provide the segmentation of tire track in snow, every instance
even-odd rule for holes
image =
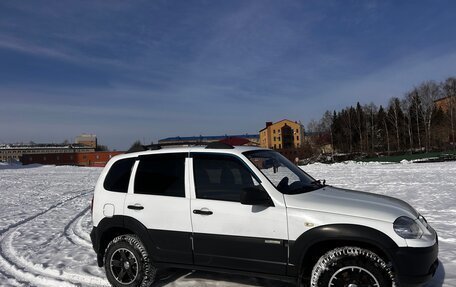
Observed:
[[[82,192],[49,207],[48,209],[26,218],[1,230],[0,231],[0,264],[3,275],[8,278],[12,278],[20,284],[24,284],[27,286],[54,286],[58,287],[91,286],[95,286],[106,285],[104,280],[98,277],[87,275],[70,274],[60,270],[52,270],[46,269],[41,265],[30,262],[16,254],[13,247],[16,235],[21,235],[18,231],[23,226],[37,218],[51,212],[60,207],[72,201],[85,196],[91,193],[93,189],[85,189],[76,192]],[[87,212],[87,208],[75,217],[65,226],[63,235],[70,225],[75,222]]]
[[[91,212],[88,212],[78,220],[75,226],[74,232],[77,235],[81,238],[87,242],[92,246],[91,238],[90,237],[90,233],[86,230],[90,230],[92,227],[92,217]],[[89,222],[89,225],[86,227],[82,224]],[[88,217],[87,219],[85,218]]]
[[[82,192],[82,193],[72,197],[66,199],[60,202],[50,206],[50,207],[43,211],[19,221],[16,223],[12,224],[5,228],[0,230],[0,236],[7,232],[8,231],[19,226],[31,221],[36,218],[52,210],[61,206],[70,201],[88,194],[94,191],[91,189],[85,189],[80,191],[74,191],[77,192]]]
[[[85,209],[80,212],[65,226],[64,231],[63,233],[68,240],[75,245],[78,245],[91,248],[92,246],[91,242],[86,240],[86,239],[78,235],[76,231],[78,223],[83,219],[90,207],[86,207]]]
[[[14,277],[10,274],[5,273],[3,270],[0,270],[0,282],[4,283],[6,282],[3,280],[8,280],[6,283],[10,284],[14,283],[15,285],[13,286],[27,286],[27,284],[28,282],[18,280],[18,279]]]

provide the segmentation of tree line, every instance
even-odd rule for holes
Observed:
[[[346,153],[364,153],[371,154],[386,153],[415,152],[453,149],[455,145],[456,109],[456,77],[451,77],[441,82],[426,81],[406,92],[402,98],[394,97],[389,99],[387,106],[378,106],[373,103],[362,105],[358,102],[355,106],[347,107],[339,111],[326,111],[319,121],[311,120],[307,128],[307,132],[317,136],[316,144],[331,144],[335,152]],[[440,106],[435,103],[438,99],[443,99]]]

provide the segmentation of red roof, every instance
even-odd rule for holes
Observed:
[[[220,142],[228,144],[234,146],[240,146],[249,143],[250,141],[244,138],[236,137],[228,137],[224,139],[219,141]]]

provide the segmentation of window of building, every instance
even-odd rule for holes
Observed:
[[[277,133],[276,132],[275,128],[273,131],[273,134]]]
[[[244,188],[257,186],[261,187],[259,183],[251,173],[244,163],[234,156],[215,154],[193,154],[194,166],[194,170],[196,194],[196,198],[207,199],[222,200],[226,201],[239,202],[241,190]]]
[[[169,196],[180,197],[185,197],[185,186],[184,182],[186,153],[182,153],[180,154],[168,154],[145,156],[140,158],[140,162],[136,173],[134,189],[136,194],[143,194]]]
[[[296,140],[300,141],[299,140],[299,136],[296,136]]]
[[[110,191],[127,193],[131,172],[132,167],[135,161],[135,158],[129,158],[127,159],[123,159],[118,161],[113,164],[108,173],[104,182],[104,188]]]

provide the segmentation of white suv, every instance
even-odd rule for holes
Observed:
[[[347,287],[366,286],[401,286],[421,284],[432,278],[438,265],[438,242],[436,233],[421,215],[405,202],[389,197],[327,186],[311,177],[275,151],[252,147],[234,147],[223,144],[212,144],[205,147],[194,147],[153,150],[116,156],[107,164],[96,185],[93,204],[93,229],[91,236],[100,268],[104,265],[109,282],[114,286],[148,286],[155,280],[157,268],[172,267],[243,274],[295,282],[300,286],[343,286]]]

